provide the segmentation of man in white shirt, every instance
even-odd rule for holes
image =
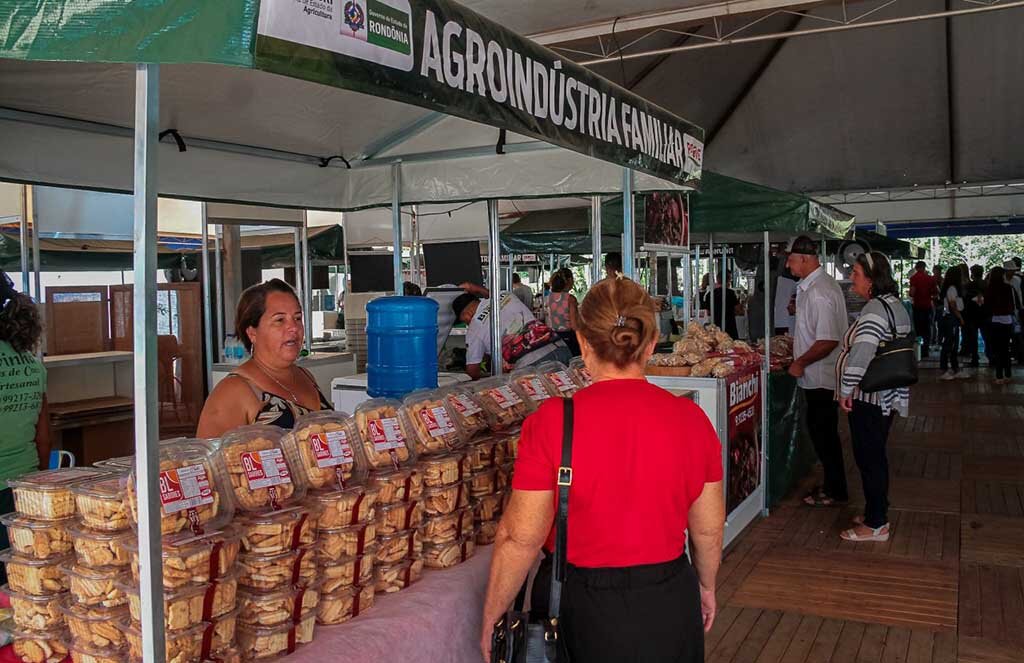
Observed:
[[[808,237],[800,236],[793,241],[786,267],[800,280],[796,287],[796,310],[793,330],[794,342],[794,360],[788,372],[796,378],[806,398],[808,428],[818,456],[824,468],[824,484],[805,498],[805,503],[812,506],[830,506],[848,501],[848,495],[843,453],[838,431],[838,409],[834,394],[836,386],[835,366],[840,352],[839,344],[849,327],[844,295],[837,282],[826,273],[819,260],[817,243]]]
[[[452,309],[458,319],[467,325],[466,344],[466,372],[474,381],[482,376],[481,365],[486,357],[492,356],[490,321],[491,306],[488,290],[472,284],[462,284],[467,291],[452,302]],[[532,312],[514,294],[505,292],[500,295],[500,322],[503,338],[518,333],[526,327],[528,323],[536,320]],[[518,358],[513,366],[504,365],[507,371],[517,367],[533,365],[552,360],[568,363],[573,358],[567,346],[555,335],[555,340],[548,344],[530,351]]]

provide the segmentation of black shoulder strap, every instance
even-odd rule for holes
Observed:
[[[884,295],[878,297],[881,304],[882,304],[886,311],[890,326],[893,339],[898,338],[898,333],[896,325],[895,316],[889,304],[885,300]]]
[[[573,476],[571,464],[574,415],[573,399],[563,399],[563,432],[561,460],[557,478],[558,502],[556,517],[556,532],[549,609],[549,617],[558,618],[560,610],[561,584],[565,578],[567,562],[567,520],[569,504],[569,493]]]

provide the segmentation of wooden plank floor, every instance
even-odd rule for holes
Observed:
[[[848,506],[814,510],[800,505],[798,490],[768,516],[750,527],[726,554],[719,580],[719,617],[706,639],[706,661],[719,663],[1024,663],[1024,385],[994,386],[986,373],[969,380],[939,382],[937,370],[924,370],[921,383],[912,390],[911,417],[896,419],[889,442],[892,537],[886,543],[848,543],[837,536],[863,508],[861,481],[853,459],[845,420],[841,426],[852,502]]]

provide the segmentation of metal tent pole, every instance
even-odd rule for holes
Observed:
[[[42,297],[40,277],[41,270],[40,247],[40,224],[37,201],[37,192],[34,186],[32,192],[32,229],[31,233],[32,265],[34,292],[35,300],[40,303],[43,301]],[[45,339],[45,330],[43,335]]]
[[[709,288],[708,292],[709,306],[709,318],[711,323],[715,324],[715,312],[714,289],[716,281],[715,274],[714,242],[713,233],[709,233],[709,245],[708,249],[709,271]]]
[[[214,225],[214,252],[216,283],[217,287],[215,295],[216,315],[216,325],[217,337],[215,346],[217,361],[220,361],[222,354],[222,349],[225,337],[224,320],[224,294],[223,263],[220,238],[221,224]]]
[[[134,162],[133,295],[134,315],[133,335],[134,363],[134,417],[136,490],[138,495],[138,533],[140,558],[145,561],[139,565],[139,594],[141,602],[143,657],[146,662],[161,663],[165,662],[159,471],[159,425],[157,405],[156,280],[157,262],[157,165],[159,109],[159,65],[137,64],[136,69],[135,101]]]
[[[396,295],[401,296],[403,292],[402,263],[402,237],[401,214],[401,163],[394,163],[392,167],[392,178],[393,182],[392,205],[393,245],[394,245],[393,266],[394,288]]]
[[[723,331],[726,329],[727,307],[727,296],[728,286],[727,279],[728,275],[727,264],[726,245],[722,243],[722,270],[721,274],[722,284],[722,298],[721,323],[720,327]]]
[[[490,269],[489,274],[489,284],[491,313],[489,317],[491,337],[491,354],[492,374],[497,375],[503,374],[502,347],[502,339],[500,319],[500,302],[501,298],[500,285],[500,247],[498,205],[498,200],[487,200],[489,238],[488,245]]]
[[[301,228],[297,227],[293,231],[293,250],[294,284],[300,303],[304,301],[304,277],[302,269],[302,253],[301,249],[302,243]]]
[[[763,236],[764,246],[763,254],[764,260],[764,349],[761,389],[761,434],[762,438],[761,449],[761,478],[764,485],[763,492],[763,515],[767,516],[769,511],[767,478],[768,474],[767,455],[767,443],[769,436],[768,388],[770,369],[770,341],[774,327],[771,318],[772,313],[771,298],[769,290],[770,280],[770,239],[769,232],[765,231]]]
[[[702,282],[701,259],[701,248],[699,244],[695,248],[695,269],[693,287],[694,301],[688,305],[688,310],[695,310],[699,319],[699,314],[701,302],[701,297],[700,286]]]
[[[688,325],[691,318],[690,314],[692,297],[692,267],[691,242],[689,228],[687,223],[687,234],[683,288],[684,304],[684,324]],[[685,201],[685,213],[689,215],[689,194],[687,193]]]
[[[622,251],[622,265],[624,277],[635,279],[634,217],[633,192],[633,171],[629,168],[623,168],[623,228]]]
[[[30,293],[29,255],[28,236],[28,202],[27,185],[22,185],[20,202],[21,206],[19,225],[20,263],[22,282],[22,293]],[[42,303],[37,301],[37,305]]]
[[[591,200],[591,228],[592,250],[591,278],[592,284],[596,283],[602,279],[601,273],[602,269],[601,263],[602,247],[602,219],[601,200],[600,196],[593,196]]]
[[[303,282],[304,286],[302,303],[304,314],[305,336],[305,348],[308,354],[311,350],[312,334],[312,283],[311,264],[309,252],[308,233],[308,210],[302,210],[301,246],[302,252],[302,262]]]
[[[215,349],[213,343],[213,328],[211,295],[212,275],[210,271],[209,247],[208,211],[207,202],[201,203],[202,237],[201,265],[203,282],[203,326],[204,338],[207,350],[205,357],[206,388],[212,392],[213,386],[212,374],[213,360]]]
[[[514,272],[515,268],[515,259],[514,254],[510,253],[510,257],[508,273],[507,288],[510,291],[512,291],[513,285],[512,280],[512,276]]]
[[[348,244],[348,235],[345,217],[345,213],[341,213],[341,223],[343,234],[343,255],[345,272],[344,273],[343,293],[345,296],[349,292],[350,282],[350,270]],[[343,303],[344,302],[336,302],[336,310],[340,310],[338,304]]]

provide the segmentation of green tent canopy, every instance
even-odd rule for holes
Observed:
[[[700,192],[689,193],[691,239],[704,242],[712,232],[716,241],[727,242],[760,241],[764,232],[772,233],[775,240],[803,233],[834,239],[847,237],[853,225],[854,217],[801,195],[776,190],[704,170]],[[502,250],[512,253],[535,253],[590,254],[590,207],[575,207],[529,212],[502,232]],[[622,197],[612,197],[602,201],[602,249],[619,251],[622,229]],[[634,206],[638,236],[643,236],[644,196],[636,196]]]

